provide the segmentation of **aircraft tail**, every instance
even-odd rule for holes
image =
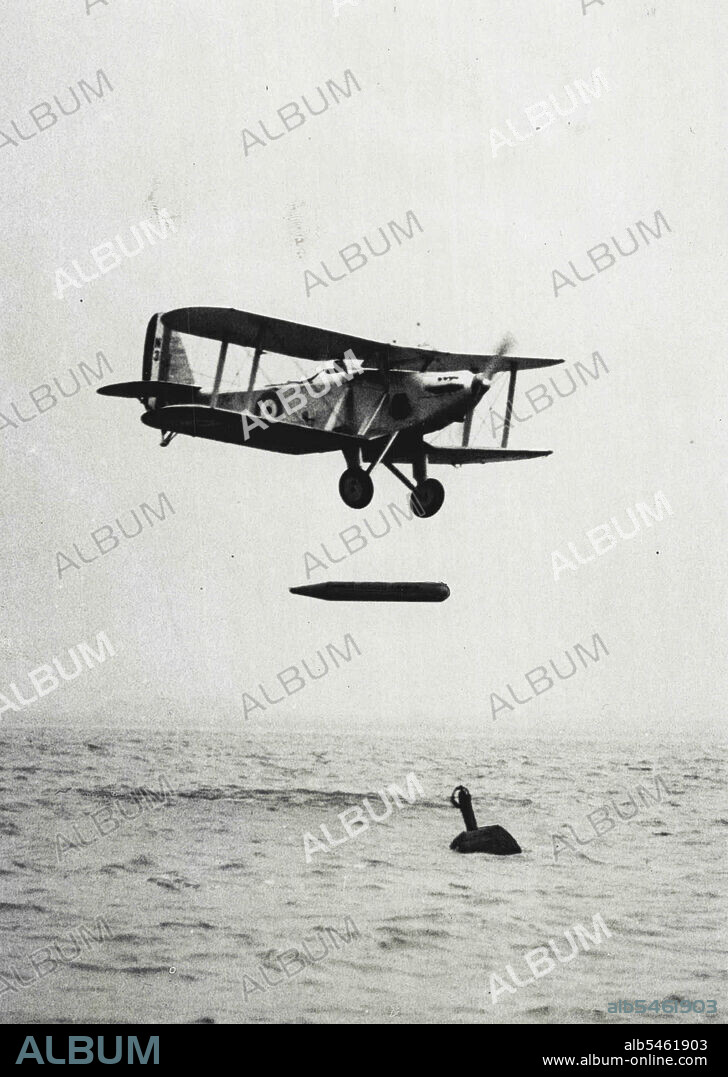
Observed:
[[[195,381],[180,334],[163,328],[161,315],[154,314],[148,324],[144,349],[142,378],[146,381],[151,380],[166,381],[186,385],[193,385]]]
[[[160,314],[154,314],[149,322],[146,333],[143,359],[142,382],[165,383],[194,387],[195,379],[181,337],[175,332],[164,328]],[[178,392],[171,399],[169,393],[154,395],[150,393],[142,393],[139,397],[148,411],[164,405],[168,399],[178,400]],[[191,393],[190,400],[195,395]]]
[[[194,385],[194,378],[184,346],[181,339],[176,333],[171,333],[169,347],[169,354],[166,380],[175,383],[185,385]]]

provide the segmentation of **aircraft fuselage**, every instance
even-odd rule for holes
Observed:
[[[349,433],[378,437],[390,435],[397,431],[433,432],[462,419],[473,403],[473,393],[477,391],[479,399],[488,386],[468,371],[441,373],[423,373],[408,371],[390,371],[386,386],[378,372],[365,370],[347,382],[340,376],[323,371],[304,381],[284,382],[253,391],[219,392],[216,407],[232,411],[248,411],[279,423],[292,423],[328,431],[344,430]],[[212,393],[200,392],[199,403],[209,405]]]

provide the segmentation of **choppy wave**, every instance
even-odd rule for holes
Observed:
[[[480,744],[414,738],[372,743],[327,737],[245,740],[231,733],[72,734],[45,729],[42,736],[0,733],[2,876],[0,975],[15,967],[28,986],[0,997],[0,1021],[180,1021],[206,1023],[374,1023],[604,1022],[608,1004],[632,984],[638,996],[695,1000],[710,995],[724,1012],[726,975],[718,940],[721,925],[724,766],[718,750],[631,747],[605,752],[588,742],[525,746],[517,753],[484,756]],[[490,977],[510,967],[527,980],[526,953],[580,924],[588,928],[597,912],[609,927],[611,938],[494,1004],[488,996]],[[469,786],[480,825],[499,823],[513,833],[525,851],[521,857],[460,856],[448,846],[464,825],[448,794],[461,782]],[[637,814],[596,836],[588,816],[661,774],[671,794],[639,806]],[[414,771],[425,793],[394,807],[384,822],[354,822],[365,799],[381,810],[380,793]],[[69,948],[74,937],[81,951],[77,959],[41,979],[34,975],[29,956],[43,946]],[[583,841],[554,852],[553,835],[568,835],[571,826]],[[708,1020],[708,1014],[664,1015],[665,1023]],[[56,838],[60,833],[71,841],[59,859]],[[319,842],[307,862],[306,836]],[[355,830],[349,838],[340,817],[343,812]],[[129,809],[148,790],[139,812]]]

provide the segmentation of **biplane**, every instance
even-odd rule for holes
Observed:
[[[427,475],[429,465],[459,465],[533,459],[551,452],[508,448],[517,372],[554,366],[563,360],[511,357],[506,342],[492,355],[460,354],[388,344],[232,309],[193,306],[152,316],[147,328],[141,380],[104,386],[97,391],[104,395],[139,399],[146,410],[141,422],[162,432],[162,446],[181,434],[286,454],[341,452],[347,465],[338,485],[341,498],[351,508],[363,509],[373,499],[373,472],[381,464],[410,490],[414,514],[431,518],[445,501],[443,484]],[[498,373],[509,374],[507,402],[500,446],[476,447],[469,445],[474,412]],[[320,364],[310,376],[259,384],[261,358],[271,355]],[[462,424],[461,444],[454,446],[436,445],[426,438],[453,424]],[[412,467],[412,481],[399,469],[402,464]],[[225,372],[233,373],[231,387]],[[204,357],[194,350],[203,347]]]

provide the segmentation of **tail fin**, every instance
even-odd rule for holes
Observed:
[[[185,385],[194,385],[194,380],[182,339],[174,332],[170,334],[169,349],[169,357],[165,380]]]
[[[194,378],[181,337],[176,332],[163,329],[161,314],[154,314],[150,320],[147,327],[144,350],[142,380],[168,381],[185,385],[194,385]]]
[[[161,314],[156,314],[151,317],[147,327],[144,347],[142,377],[143,381],[156,383],[167,382],[188,386],[194,386],[194,378],[182,340],[177,333],[171,332],[163,326]],[[158,405],[163,406],[164,401],[162,397],[155,397],[144,393],[140,398],[147,410],[154,410]]]

